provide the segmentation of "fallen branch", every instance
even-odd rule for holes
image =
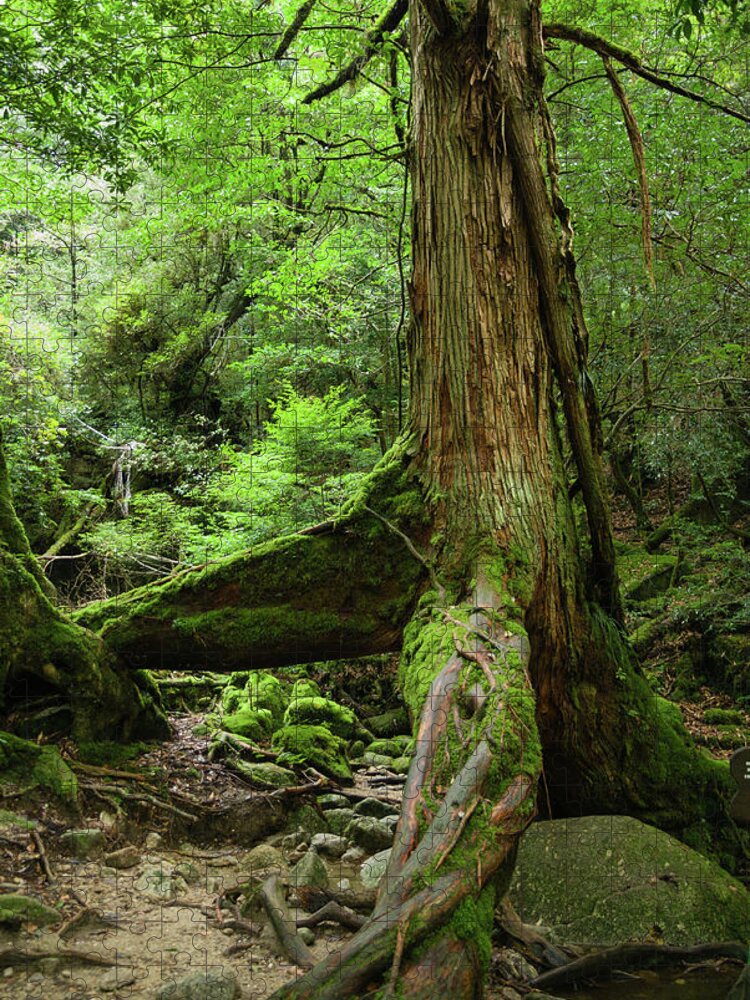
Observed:
[[[66,959],[70,962],[105,967],[111,967],[122,963],[122,958],[108,959],[93,953],[85,953],[72,949],[62,948],[37,951],[12,947],[0,949],[0,963],[3,967],[32,964],[47,958]]]
[[[302,927],[311,928],[325,921],[335,922],[346,928],[357,930],[366,923],[366,918],[353,910],[341,905],[334,900],[330,901],[307,917],[297,919],[296,924],[298,928]]]
[[[39,834],[35,829],[31,829],[29,833],[38,853],[38,860],[48,882],[50,883],[54,882],[54,877],[47,855],[44,845]]]
[[[258,895],[269,917],[280,943],[290,960],[299,967],[309,969],[313,967],[314,961],[312,954],[297,933],[296,924],[289,911],[283,896],[280,880],[277,875],[271,875],[261,886]]]
[[[343,890],[325,889],[312,886],[301,886],[296,889],[296,895],[304,909],[311,913],[322,908],[330,901],[354,911],[361,913],[369,913],[374,909],[376,898],[376,889],[363,889],[356,892],[350,889]]]

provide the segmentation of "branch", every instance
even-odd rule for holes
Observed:
[[[451,34],[454,26],[453,19],[448,4],[445,0],[421,0],[421,5],[436,32],[440,35],[446,36]]]
[[[331,80],[321,85],[309,93],[302,99],[302,103],[308,105],[333,93],[350,81],[354,80],[377,52],[378,46],[383,42],[385,34],[394,31],[406,14],[408,9],[408,0],[397,0],[374,27],[364,35],[366,44],[363,52],[356,57]]]
[[[607,56],[601,56],[608,80],[621,108],[626,129],[630,143],[637,174],[640,194],[642,222],[642,241],[645,267],[653,290],[655,287],[653,260],[652,229],[652,216],[650,195],[645,160],[645,151],[643,139],[631,105],[624,89]]]
[[[671,82],[644,65],[635,54],[584,29],[555,22],[543,25],[543,35],[545,39],[555,38],[579,44],[596,52],[601,56],[615,60],[639,76],[655,85],[681,96],[713,108],[749,124],[750,120],[749,116],[722,103],[689,90]]]
[[[282,59],[291,45],[310,14],[315,4],[316,0],[306,0],[297,11],[291,23],[285,31],[277,48],[274,53],[274,59],[278,60]]]

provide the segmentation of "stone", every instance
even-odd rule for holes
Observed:
[[[291,872],[289,878],[290,885],[294,887],[311,886],[319,888],[327,888],[329,883],[327,870],[317,851],[311,848],[305,854]]]
[[[381,818],[391,815],[398,815],[400,810],[398,805],[371,797],[358,801],[354,807],[354,811],[357,815]]]
[[[302,927],[297,932],[299,936],[306,945],[311,946],[315,944],[315,934],[312,928]]]
[[[241,995],[240,986],[233,974],[226,972],[200,971],[163,985],[152,994],[154,1000],[237,1000]]]
[[[317,802],[321,809],[326,810],[341,808],[347,808],[349,804],[349,800],[345,796],[335,793],[327,793],[317,797]]]
[[[162,836],[158,833],[154,831],[150,831],[146,836],[144,844],[147,850],[154,850],[160,848],[162,844]]]
[[[131,985],[137,980],[133,968],[115,967],[107,972],[99,981],[99,989],[105,992],[113,992]]]
[[[15,928],[24,923],[34,924],[40,926],[45,926],[61,922],[61,916],[59,912],[49,907],[32,897],[18,894],[9,893],[0,895],[0,926]]]
[[[98,857],[103,851],[106,845],[106,838],[104,832],[98,828],[87,828],[83,829],[75,829],[64,832],[59,839],[60,845],[64,852],[80,859],[89,859]]]
[[[147,867],[134,883],[134,888],[145,895],[149,900],[158,901],[173,898],[187,891],[187,885],[184,879],[177,875],[166,865]]]
[[[351,883],[350,879],[346,878],[342,878],[338,881],[337,886],[340,891],[348,891],[351,887]]]
[[[399,736],[388,739],[377,739],[371,742],[366,748],[366,752],[381,754],[392,758],[403,755],[411,739],[407,736],[397,737]]]
[[[255,847],[243,858],[241,871],[249,873],[251,877],[257,878],[262,874],[281,874],[286,875],[288,867],[281,850],[266,844],[260,844]]]
[[[382,767],[390,769],[392,764],[392,757],[381,754],[367,751],[361,756],[361,762],[365,765],[372,767]]]
[[[348,839],[368,852],[372,854],[392,846],[394,831],[394,826],[387,818],[383,819],[369,816],[359,816],[347,826],[345,834]]]
[[[391,847],[375,854],[364,862],[360,869],[360,880],[365,888],[374,889],[378,886],[386,870],[391,851]]]
[[[281,841],[281,847],[285,850],[292,850],[301,846],[309,844],[309,834],[299,827],[297,830],[291,832],[283,837]]]
[[[140,853],[136,847],[129,845],[117,850],[104,855],[104,862],[111,867],[117,869],[127,869],[135,866],[139,864],[141,859]]]
[[[352,808],[335,808],[325,811],[325,818],[328,826],[332,832],[340,835],[344,834],[347,827],[352,820],[356,818],[356,814]]]
[[[660,830],[627,816],[591,816],[533,823],[521,840],[509,896],[523,922],[543,925],[551,942],[603,947],[658,938],[668,945],[689,946],[713,941],[746,940],[750,939],[750,895],[743,885],[715,863]]]
[[[201,880],[202,874],[198,866],[192,861],[186,860],[175,865],[173,872],[175,876],[183,879],[189,885],[197,885]]]
[[[317,850],[319,854],[333,858],[339,858],[344,854],[348,847],[348,842],[345,838],[332,833],[318,833],[313,836],[310,843],[311,848]]]
[[[360,862],[366,857],[366,853],[362,848],[355,846],[351,847],[343,854],[341,859],[343,863],[349,863],[354,864]]]
[[[393,759],[391,765],[391,770],[395,773],[400,775],[408,773],[411,763],[412,758],[408,756],[400,756]]]
[[[322,697],[310,697],[304,698],[296,697],[291,701],[286,710],[283,722],[285,727],[297,725],[325,725],[334,735],[347,739],[353,738],[356,728],[356,717],[351,710],[329,699]]]

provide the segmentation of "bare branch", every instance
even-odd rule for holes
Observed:
[[[408,9],[408,0],[397,0],[393,5],[373,28],[364,35],[365,47],[363,52],[356,57],[331,80],[321,85],[306,95],[302,100],[302,104],[310,104],[329,95],[357,77],[377,52],[378,48],[383,41],[385,34],[394,31],[406,14]]]
[[[653,289],[655,285],[653,262],[652,227],[652,216],[650,195],[645,160],[645,149],[643,139],[634,113],[625,91],[607,56],[602,56],[602,61],[612,89],[620,105],[632,151],[637,174],[640,194],[642,222],[642,241],[645,267]]]
[[[660,87],[678,95],[713,108],[744,122],[750,124],[750,116],[729,106],[675,84],[644,65],[634,53],[584,29],[555,22],[543,25],[543,35],[545,39],[555,38],[579,44],[596,52],[603,57],[607,57],[623,65],[637,75]]]

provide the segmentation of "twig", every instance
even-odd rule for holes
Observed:
[[[381,521],[388,529],[399,537],[405,544],[408,550],[426,570],[433,586],[438,592],[439,597],[442,601],[445,597],[445,589],[439,582],[432,567],[425,557],[421,555],[414,545],[410,538],[395,525],[373,509],[366,505],[363,505],[363,509]]]
[[[38,855],[38,859],[48,882],[54,882],[54,877],[47,855],[44,845],[39,834],[36,829],[31,829],[29,833],[37,849]]]

